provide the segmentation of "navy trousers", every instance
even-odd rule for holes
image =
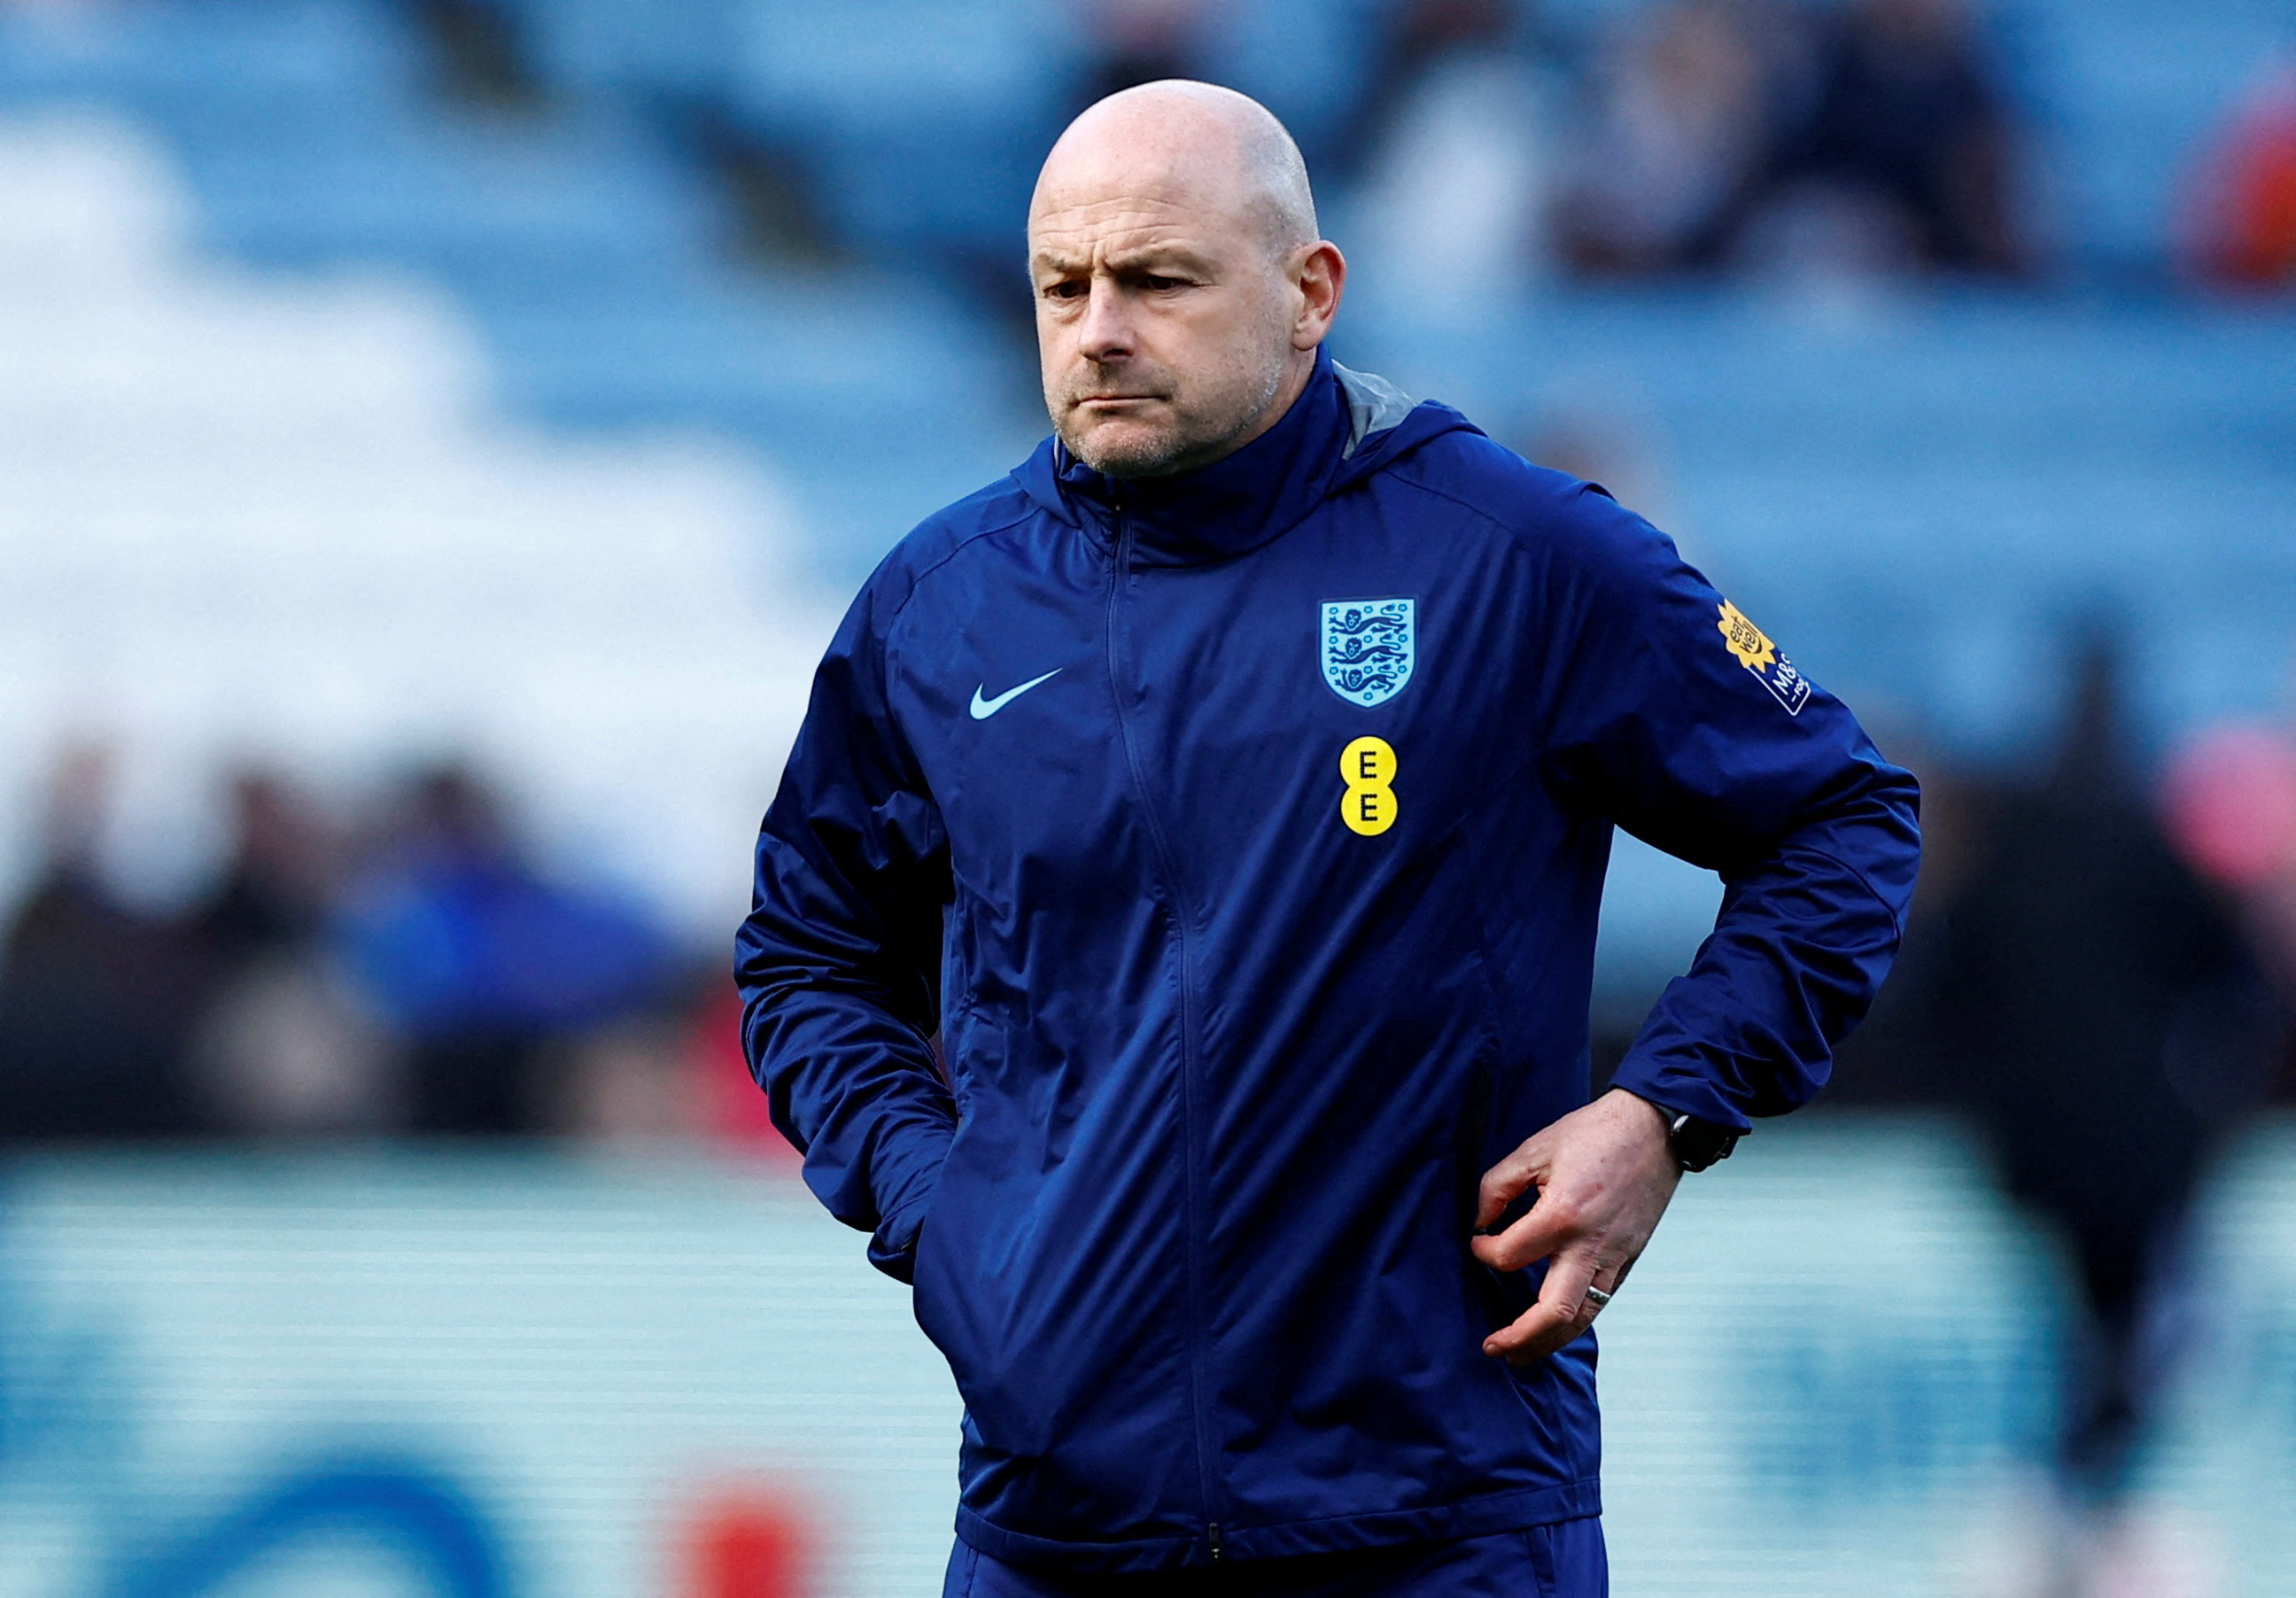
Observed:
[[[1586,1518],[1521,1530],[1458,1540],[1124,1575],[1031,1570],[1000,1562],[959,1541],[948,1568],[942,1598],[1608,1598],[1607,1556],[1599,1518]]]

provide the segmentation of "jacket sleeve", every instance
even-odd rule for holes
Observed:
[[[1735,1127],[1801,1106],[1826,1083],[1833,1049],[1866,1014],[1896,954],[1918,863],[1918,789],[1910,774],[1883,760],[1843,704],[1801,676],[1769,640],[1679,557],[1670,541],[1595,488],[1580,488],[1566,511],[1549,578],[1558,643],[1545,680],[1549,779],[1567,796],[1665,851],[1719,873],[1726,889],[1717,923],[1687,973],[1666,988],[1612,1081],[1665,1108]]]
[[[942,820],[888,706],[881,596],[874,583],[854,603],[816,673],[807,716],[758,840],[753,908],[735,938],[735,976],[742,997],[745,1053],[777,1127],[804,1155],[804,1180],[838,1220],[872,1233],[870,1260],[898,1280],[910,1280],[913,1245],[956,1122],[954,1102],[930,1043],[938,1027],[940,914],[950,888]]]

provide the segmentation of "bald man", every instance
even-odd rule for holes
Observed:
[[[1166,82],[1114,95],[1080,116],[1046,160],[1028,223],[1050,438],[1013,474],[928,520],[872,576],[833,641],[757,852],[755,907],[736,941],[749,1059],[817,1195],[904,1282],[965,1400],[952,1594],[1598,1594],[1604,1591],[1592,1323],[1647,1242],[1683,1172],[1712,1164],[1750,1124],[1812,1097],[1892,959],[1917,856],[1915,784],[1656,532],[1596,488],[1525,463],[1444,406],[1414,401],[1324,352],[1346,280],[1292,140],[1254,102],[1204,85]],[[1713,938],[1656,1007],[1608,1093],[1588,1103],[1588,1015],[1596,914],[1614,824],[1722,874],[1727,889]]]

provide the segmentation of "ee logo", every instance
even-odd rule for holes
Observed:
[[[1376,736],[1364,736],[1347,744],[1341,756],[1340,770],[1347,789],[1341,800],[1341,815],[1345,825],[1360,836],[1376,836],[1392,826],[1398,813],[1398,800],[1391,786],[1398,766],[1393,747]]]

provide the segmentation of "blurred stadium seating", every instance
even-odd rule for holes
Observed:
[[[754,466],[721,444],[632,435],[586,450],[491,418],[482,359],[456,309],[416,280],[367,270],[304,282],[221,274],[180,249],[180,188],[150,148],[117,123],[73,119],[0,125],[0,280],[7,283],[0,316],[0,450],[11,484],[0,537],[8,669],[0,778],[18,798],[8,828],[18,877],[30,843],[25,807],[57,742],[93,720],[129,743],[129,874],[161,893],[202,865],[205,801],[224,754],[275,752],[332,782],[419,751],[481,746],[542,806],[557,840],[689,918],[737,914],[742,897],[722,861],[741,848],[803,693],[803,656],[824,638],[834,606],[789,578],[790,511]],[[751,599],[780,586],[793,641],[760,631]]]
[[[61,739],[97,725],[129,746],[119,848],[128,877],[164,897],[212,862],[212,771],[250,749],[346,785],[414,754],[477,750],[517,788],[554,852],[643,891],[713,960],[742,899],[747,843],[841,598],[914,520],[1013,464],[1042,430],[1016,257],[1029,178],[1090,70],[1082,10],[1057,0],[90,0],[0,5],[0,884],[19,885],[34,852],[26,799]],[[2274,0],[1999,0],[1988,15],[2035,135],[2046,283],[1541,285],[1468,324],[1358,278],[1337,354],[1455,404],[1512,445],[1604,428],[1694,560],[1879,729],[1971,760],[2030,753],[2060,698],[2057,623],[2077,612],[2116,617],[2153,738],[2234,716],[2284,717],[2296,636],[2296,319],[2287,301],[2215,299],[2178,281],[2173,229],[2203,143],[2296,26]],[[470,1521],[506,1540],[506,1592],[688,1594],[659,1562],[712,1472],[763,1472],[824,1515],[822,1594],[924,1591],[945,1545],[954,1405],[938,1365],[847,1237],[772,1180],[669,1164],[648,1176],[541,1159],[151,1164],[133,1155],[20,1168],[0,1210],[0,1588],[61,1596],[209,1526],[276,1482],[347,1470],[444,1537]],[[1984,1192],[1950,1135],[1894,1127],[1794,1129],[1686,1203],[1605,1328],[1621,1593],[1970,1593],[2050,1422],[2045,1365],[2056,1266]],[[2296,1151],[2260,1141],[2218,1187],[2196,1277],[2218,1318],[2150,1479],[2161,1502],[2218,1529],[2228,1596],[2296,1583]],[[1215,9],[1204,70],[1275,108],[1323,169],[1374,70],[1380,0],[1237,0]],[[1711,920],[1713,879],[1622,846],[1606,911],[1605,990],[1629,1012]],[[512,94],[453,94],[446,22],[503,40]],[[283,1564],[234,1594],[401,1591],[355,1560],[348,1578]],[[1543,25],[1582,52],[1637,0],[1550,0]],[[1327,213],[1345,246],[1352,197],[1335,182]]]
[[[1026,356],[980,307],[982,274],[1013,272],[1013,233],[1036,157],[1072,102],[1080,52],[1072,12],[1048,0],[873,1],[827,7],[743,0],[505,0],[504,22],[547,95],[548,115],[488,114],[444,103],[416,12],[382,0],[155,0],[149,4],[20,7],[0,15],[0,106],[18,116],[73,104],[129,119],[188,187],[193,237],[226,261],[300,278],[387,266],[447,291],[478,333],[478,381],[512,416],[590,438],[684,430],[751,448],[791,497],[803,561],[833,591],[848,587],[912,520],[1009,465],[1037,430]],[[2291,631],[2282,595],[2296,579],[2296,422],[2287,403],[2296,327],[2284,314],[2179,297],[2167,275],[2170,217],[2201,140],[2283,35],[2263,0],[2187,7],[2155,0],[2000,7],[1999,28],[2038,115],[2075,273],[2062,293],[1939,289],[1847,306],[1705,289],[1552,293],[1472,330],[1443,327],[1361,282],[1339,341],[1340,355],[1457,404],[1517,442],[1559,389],[1630,395],[1669,479],[1674,524],[1700,560],[1819,678],[1948,750],[1999,756],[2031,742],[2057,692],[2050,623],[2068,609],[2112,605],[2127,619],[2156,731],[2276,705]],[[1371,4],[1222,7],[1210,66],[1291,118],[1312,150],[1329,146],[1367,67]],[[692,131],[702,119],[788,154],[824,211],[832,265],[764,273],[728,260],[734,225]],[[1586,35],[1624,6],[1579,0],[1551,8],[1554,27]]]

